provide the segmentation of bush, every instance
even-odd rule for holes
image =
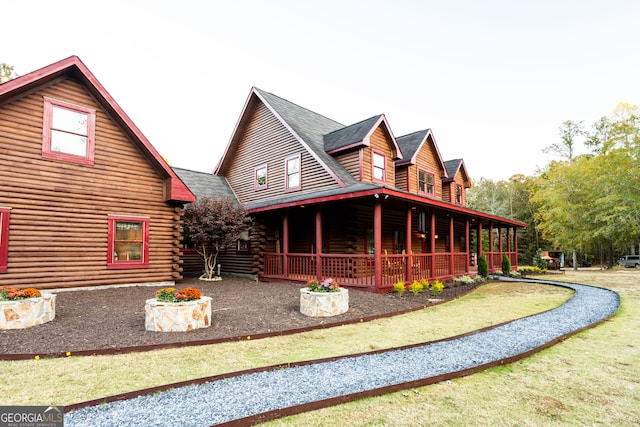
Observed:
[[[547,270],[547,265],[546,261],[542,259],[541,252],[543,251],[539,248],[533,258],[533,265],[537,267],[541,270]]]
[[[509,258],[507,254],[503,254],[502,259],[502,271],[504,275],[509,276],[511,271],[511,263]]]
[[[439,295],[444,289],[444,285],[440,280],[436,280],[431,286],[431,293],[435,296]]]
[[[406,289],[405,288],[405,283],[402,281],[400,281],[394,284],[394,291],[398,293],[401,297],[403,295]]]
[[[414,280],[412,284],[409,287],[409,289],[413,295],[417,295],[419,293],[423,291],[423,284],[420,282],[416,280]]]
[[[478,274],[484,278],[488,277],[488,265],[486,259],[484,255],[483,255],[479,257],[478,262]]]

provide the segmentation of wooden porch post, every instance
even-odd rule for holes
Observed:
[[[465,246],[464,250],[466,254],[465,273],[468,274],[470,270],[470,222],[468,217],[467,216],[465,223]]]
[[[501,255],[503,252],[503,229],[501,224],[499,227],[499,251]]]
[[[488,268],[490,272],[493,268],[493,251],[494,247],[493,234],[493,223],[489,223],[489,255],[488,264]]]
[[[449,225],[449,245],[450,249],[449,264],[449,272],[452,276],[455,272],[455,261],[454,257],[455,249],[454,222],[453,216],[450,216]]]
[[[511,246],[512,240],[511,242],[512,238],[511,237],[512,227],[507,227],[506,236],[507,234],[507,252],[512,252],[512,244]]]
[[[431,256],[430,277],[436,277],[435,268],[436,264],[435,260],[436,246],[435,248],[436,242],[435,236],[436,234],[436,219],[435,214],[432,209],[431,215],[430,230],[430,248]]]
[[[288,258],[289,250],[289,235],[288,218],[288,214],[289,213],[285,212],[283,218],[283,225],[282,223],[283,231],[283,237],[282,235],[283,243],[283,271],[284,277],[289,277],[289,256]]]
[[[477,254],[476,265],[477,267],[479,259],[483,254],[483,229],[482,224],[479,220],[478,224],[477,239],[477,246],[476,250]]]
[[[382,222],[382,206],[379,199],[375,201],[374,208],[374,248],[375,268],[374,272],[375,276],[375,284],[376,290],[380,290],[382,286]]]
[[[322,281],[322,260],[321,256],[322,252],[322,213],[321,206],[318,206],[316,210],[315,221],[315,227],[316,237],[315,235],[316,243],[316,273],[318,281]]]
[[[406,270],[406,276],[409,283],[413,282],[413,272],[412,265],[413,267],[412,240],[412,212],[411,208],[407,208],[406,217],[405,245],[407,257]]]
[[[517,227],[514,227],[513,236],[514,241],[515,263],[516,270],[517,270],[518,264],[518,242]]]

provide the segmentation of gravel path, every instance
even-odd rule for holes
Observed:
[[[356,356],[333,361],[238,376],[198,385],[189,386],[127,400],[77,410],[65,415],[65,426],[209,426],[283,408],[359,393],[473,368],[530,351],[569,333],[589,326],[613,315],[618,309],[620,302],[618,294],[609,290],[582,285],[548,281],[516,279],[522,281],[564,286],[575,290],[575,295],[563,305],[550,311],[514,321],[492,329],[448,341],[432,343],[408,349],[392,350],[376,354]]]

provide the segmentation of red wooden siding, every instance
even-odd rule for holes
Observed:
[[[33,286],[42,288],[170,281],[180,278],[181,215],[178,208],[165,203],[165,182],[149,164],[145,156],[133,144],[82,85],[70,80],[63,80],[0,107],[0,205],[12,208],[8,254],[8,271],[0,276],[0,285]],[[96,110],[95,162],[93,166],[42,158],[43,100],[44,96],[69,102]],[[126,270],[107,270],[108,214],[149,217],[149,268]]]

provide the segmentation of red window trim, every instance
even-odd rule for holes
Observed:
[[[418,193],[421,194],[430,195],[434,195],[435,193],[435,174],[432,173],[427,170],[422,168],[418,168]],[[425,177],[424,187],[426,189],[423,191],[420,190],[420,172],[424,173]],[[432,183],[433,188],[431,189],[434,191],[429,192],[428,187],[429,189],[429,176],[431,176],[433,184]]]
[[[258,191],[259,190],[267,189],[268,187],[268,167],[267,163],[262,165],[256,166],[254,170],[254,190]],[[258,183],[258,171],[262,169],[266,170],[265,171],[265,184],[262,184],[262,185]]]
[[[8,240],[9,230],[10,208],[0,208],[0,273],[4,273],[7,272],[8,256]]]
[[[292,155],[285,158],[284,172],[285,186],[285,192],[297,191],[301,189],[302,173],[301,156],[299,152],[298,154]],[[300,177],[298,185],[296,186],[289,187],[288,161],[295,159],[299,160],[298,161],[299,169],[298,173]]]
[[[458,184],[456,184],[454,199],[455,197],[455,203],[462,205],[463,203],[463,196],[462,185]],[[458,192],[459,191],[460,198],[458,201]]]
[[[108,215],[108,239],[107,262],[107,269],[129,269],[148,268],[149,230],[149,218],[145,217],[118,215]],[[141,222],[143,226],[143,232],[142,259],[130,261],[124,260],[114,260],[114,250],[115,228],[116,222]]]
[[[94,165],[95,141],[95,132],[96,112],[95,110],[55,99],[44,97],[43,137],[42,150],[42,156],[50,159],[66,161],[90,165]],[[88,115],[87,132],[86,155],[82,156],[66,153],[54,151],[51,150],[52,123],[53,119],[53,111],[54,107],[61,108]]]
[[[385,153],[376,150],[372,150],[371,163],[372,178],[372,182],[383,183],[387,183],[387,157]],[[384,162],[383,177],[381,180],[375,177],[375,156],[378,155],[382,157]]]

